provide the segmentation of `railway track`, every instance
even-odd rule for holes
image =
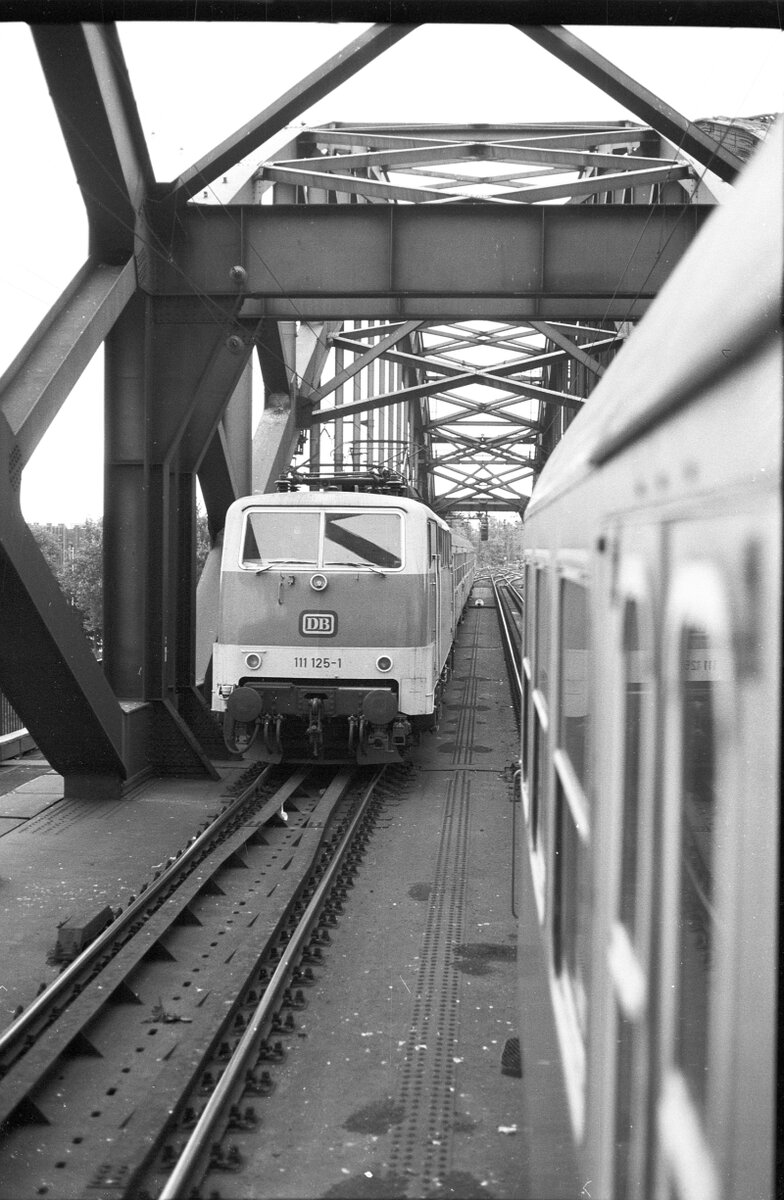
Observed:
[[[492,573],[490,580],[496,604],[501,634],[504,656],[508,669],[514,707],[519,726],[522,692],[521,659],[522,635],[522,623],[524,615],[524,599],[521,589],[514,579],[503,573]]]
[[[273,1088],[269,1067],[285,1055],[285,1039],[295,1027],[294,1011],[306,1003],[306,991],[329,940],[329,927],[345,898],[384,790],[381,770],[301,768],[293,772],[251,770],[239,794],[61,974],[0,1036],[1,1096],[0,1176],[8,1196],[97,1197],[188,1196],[197,1192],[204,1173],[232,1174],[241,1160],[232,1134],[251,1135],[260,1123],[256,1104]]]

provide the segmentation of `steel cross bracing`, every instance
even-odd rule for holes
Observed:
[[[72,795],[119,793],[151,772],[210,773],[220,743],[198,683],[209,665],[221,532],[227,507],[238,494],[269,489],[290,466],[337,469],[369,464],[406,472],[417,492],[441,511],[523,511],[531,483],[556,441],[739,167],[719,120],[696,127],[565,31],[553,27],[521,30],[612,95],[642,122],[481,126],[331,124],[292,131],[294,119],[413,30],[405,25],[372,26],[171,183],[155,179],[116,26],[33,25],[35,44],[89,218],[89,244],[84,266],[0,380],[0,441],[6,469],[0,473],[0,620],[12,634],[0,640],[0,685]],[[93,354],[105,349],[104,662],[98,665],[23,519],[19,504],[21,472]],[[197,476],[215,543],[195,596],[194,529]],[[251,356],[258,358],[264,391],[262,417],[252,429]],[[236,179],[232,168],[253,153],[257,168]]]

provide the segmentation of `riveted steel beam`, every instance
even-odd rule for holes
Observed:
[[[742,167],[742,162],[673,108],[567,30],[556,26],[518,26],[521,32],[641,118],[666,137],[671,139],[704,166],[708,167],[726,181],[732,182]]]
[[[88,261],[80,270],[0,379],[0,407],[16,439],[24,464],[28,461],[77,380],[129,301],[136,287],[135,265],[131,259],[125,266],[113,266]]]
[[[634,319],[647,307],[713,207],[681,207],[489,205],[469,202],[453,205],[269,206],[190,206],[182,212],[173,247],[177,268],[161,260],[149,261],[142,286],[153,294],[188,295],[196,281],[201,292],[214,297],[236,294],[229,272],[232,265],[241,265],[247,273],[242,317],[310,320],[367,314],[415,319],[486,318],[521,321],[527,319]]]
[[[110,24],[72,24],[32,25],[34,40],[88,215],[91,253],[107,262],[124,261],[133,250],[138,220],[145,200],[155,180],[116,27]]]

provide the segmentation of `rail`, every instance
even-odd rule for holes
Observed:
[[[505,576],[494,573],[490,580],[496,604],[504,654],[508,669],[516,717],[519,726],[522,694],[521,656],[522,635],[514,619],[513,607],[518,607],[518,613],[522,613],[523,598],[518,589]]]
[[[329,864],[293,933],[279,962],[245,1030],[164,1186],[157,1200],[172,1200],[191,1195],[204,1172],[204,1164],[223,1119],[244,1089],[247,1072],[255,1061],[268,1024],[318,918],[366,812],[376,786],[384,768],[376,772],[363,792],[361,801],[343,833]],[[339,773],[331,786],[344,791],[351,783],[352,773],[347,770]]]
[[[199,861],[220,835],[243,811],[249,800],[253,799],[270,770],[269,766],[220,814],[200,833],[182,854],[169,859],[167,865],[151,884],[84,949],[60,974],[0,1035],[0,1070],[7,1070],[13,1061],[14,1051],[25,1049],[36,1025],[43,1021],[47,1023],[59,1001],[58,1016],[70,992],[75,996],[82,990],[85,980],[101,959],[113,955],[123,934],[130,936],[136,926],[185,872]],[[278,792],[259,814],[262,821],[267,818],[267,809],[278,811],[287,798]],[[306,772],[301,771],[289,781],[290,790],[294,791]]]

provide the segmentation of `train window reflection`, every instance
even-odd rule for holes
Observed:
[[[397,513],[364,511],[360,512],[326,512],[325,519],[323,566],[366,564],[388,569],[401,567],[401,518]]]
[[[525,599],[525,654],[531,663],[535,654],[535,628],[534,624],[535,606],[535,570],[531,565],[527,565],[526,570],[524,595]]]
[[[557,778],[555,814],[555,862],[553,936],[553,946],[556,971],[569,986],[577,1025],[581,1037],[585,1039],[587,1031],[587,999],[590,989],[590,931],[588,918],[590,910],[590,865],[587,850],[561,781]]]
[[[678,988],[675,1057],[695,1102],[704,1114],[708,1083],[708,1034],[717,955],[718,932],[714,902],[714,872],[716,805],[716,753],[715,722],[716,688],[721,685],[721,660],[712,647],[705,629],[689,628],[682,639],[681,688],[680,854]]]
[[[549,697],[549,662],[550,642],[549,579],[546,569],[538,568],[536,574],[536,685],[545,697]]]
[[[318,554],[320,515],[318,511],[269,509],[252,511],[247,514],[243,543],[242,566],[257,566],[261,563],[275,561],[305,563],[313,567],[317,564]]]
[[[637,928],[638,852],[639,843],[642,729],[645,683],[642,667],[638,613],[636,601],[628,601],[625,608],[623,634],[623,663],[624,675],[622,844],[619,916],[634,942]]]
[[[584,791],[586,786],[586,756],[588,713],[588,686],[587,673],[588,643],[588,610],[586,588],[575,582],[564,579],[561,584],[560,676],[560,711],[559,744],[567,754]]]

